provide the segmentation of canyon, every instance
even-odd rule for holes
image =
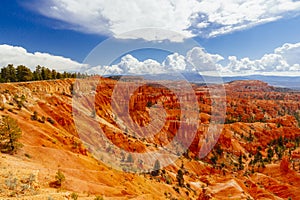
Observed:
[[[8,116],[16,121],[22,132],[19,141],[22,145],[15,154],[0,153],[0,199],[72,199],[72,195],[78,194],[80,199],[94,199],[98,196],[104,199],[273,199],[300,199],[300,128],[300,92],[271,86],[261,81],[252,80],[234,81],[218,85],[212,84],[208,85],[192,83],[188,84],[178,81],[160,81],[156,83],[132,79],[117,80],[96,76],[83,79],[69,79],[12,83],[2,83],[0,89],[0,116]],[[65,179],[58,188],[55,184],[57,172],[64,173]],[[153,166],[159,161],[160,168]]]

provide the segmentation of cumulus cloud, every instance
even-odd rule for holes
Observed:
[[[99,66],[91,68],[86,72],[93,74],[97,73],[102,75],[125,74],[157,74],[175,72],[181,73],[186,72],[198,72],[209,75],[216,75],[216,71],[222,76],[233,76],[257,74],[274,75],[300,75],[300,43],[294,44],[285,44],[281,47],[275,49],[273,53],[269,54],[266,54],[259,59],[252,60],[247,57],[239,59],[235,56],[230,56],[225,59],[221,55],[208,53],[203,48],[195,47],[187,52],[186,55],[182,55],[175,53],[168,55],[162,63],[149,59],[150,60],[140,61],[132,56],[128,55],[124,56],[118,64],[110,66]]]
[[[85,70],[83,71],[91,75],[93,74],[106,75],[120,75],[124,74],[124,71],[116,65],[108,66],[102,66],[98,65],[100,66],[96,66]]]
[[[287,43],[282,46],[283,47],[276,48],[274,52],[277,54],[282,56],[286,61],[289,65],[299,64],[300,62],[300,43],[293,44]]]
[[[148,59],[142,62],[138,61],[137,59],[130,55],[127,55],[122,58],[120,63],[117,66],[124,70],[125,73],[132,74],[148,74],[146,73],[154,74],[164,72],[164,70],[158,62],[154,60],[150,59]]]
[[[174,69],[172,70],[184,71],[186,68],[186,61],[184,56],[177,54],[179,53],[173,53],[175,54],[168,55],[164,61],[163,62],[163,67],[164,65],[167,70],[171,69],[170,70]]]
[[[244,29],[290,16],[300,10],[300,2],[291,0],[225,0],[218,0],[214,1],[208,0],[166,0],[162,1],[158,0],[126,0],[128,1],[116,0],[112,1],[100,0],[35,0],[35,5],[33,9],[45,16],[66,22],[66,28],[69,28],[84,32],[111,35],[117,37],[139,37],[148,40],[159,40],[168,39],[176,41],[183,40],[177,35],[170,35],[158,34],[154,36],[145,34],[133,35],[122,35],[122,33],[143,28],[158,28],[175,31],[183,35],[183,37],[191,37],[198,35],[208,37],[212,37]]]
[[[216,71],[217,67],[217,63],[223,59],[221,55],[207,53],[203,48],[195,47],[188,51],[185,56],[176,53],[168,55],[162,63],[158,63],[157,61],[150,59],[143,61],[142,62],[135,58],[131,55],[127,55],[121,58],[121,60],[118,64],[110,66],[102,66],[104,67],[97,66],[87,70],[87,73],[91,74],[98,73],[103,75],[122,74],[157,74],[177,72],[195,72]]]
[[[228,59],[229,63],[225,66],[221,68],[222,73],[235,74],[241,73],[248,74],[270,74],[272,73],[278,75],[300,75],[300,65],[299,67],[300,61],[300,43],[292,44],[287,43],[282,46],[275,49],[273,53],[269,54],[266,54],[259,59],[251,60],[248,58],[237,59],[235,56],[230,56]]]
[[[194,71],[197,69],[197,71],[212,71],[216,70],[216,64],[220,61],[224,59],[223,57],[217,54],[212,54],[205,52],[204,48],[196,47],[187,52],[186,59],[186,60],[190,67],[188,68]]]
[[[8,64],[12,64],[16,66],[20,65],[24,65],[34,70],[37,65],[45,66],[52,69],[56,69],[58,71],[79,71],[81,67],[86,67],[86,65],[82,64],[79,63],[68,58],[65,58],[60,56],[56,56],[46,53],[42,53],[38,52],[32,53],[27,52],[27,50],[22,47],[19,47],[7,45],[0,45],[0,66],[7,66]]]
[[[122,75],[127,74],[125,75],[142,74],[157,74],[166,72],[166,71],[162,65],[156,61],[151,59],[148,59],[142,62],[132,56],[132,55],[129,54],[121,58],[121,60],[118,64],[109,66],[102,66],[90,67],[92,68],[86,70],[85,72],[89,74],[111,75]]]

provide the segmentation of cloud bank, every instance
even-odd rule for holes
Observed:
[[[256,60],[252,60],[247,57],[240,59],[234,56],[230,56],[226,59],[220,55],[216,54],[211,54],[207,52],[202,48],[196,47],[190,50],[184,56],[176,53],[168,55],[162,63],[158,63],[157,61],[149,59],[144,61],[140,61],[132,56],[128,55],[124,56],[118,64],[110,66],[101,66],[93,67],[87,70],[87,73],[92,74],[110,75],[133,74],[157,74],[169,72],[177,72],[181,73],[186,72],[199,72],[205,74],[215,74],[216,71],[222,76],[230,76],[251,75],[255,74],[297,76],[300,76],[300,43],[292,44],[287,43],[280,47],[275,49],[273,53],[267,54]]]
[[[79,63],[68,58],[38,52],[30,53],[24,48],[7,45],[0,45],[0,66],[6,66],[9,64],[20,65],[24,65],[33,69],[38,65],[44,66],[55,69],[59,71],[77,71],[86,72],[90,74],[110,75],[135,74],[157,74],[175,72],[183,73],[184,72],[200,72],[204,74],[208,74],[217,72],[222,76],[236,76],[257,74],[274,75],[300,76],[300,43],[291,44],[287,43],[282,46],[275,49],[273,53],[266,54],[259,59],[252,60],[247,57],[239,59],[234,56],[230,56],[227,58],[222,57],[221,55],[208,53],[203,48],[197,47],[187,51],[185,55],[181,55],[177,53],[170,54],[160,63],[151,59],[141,61],[129,54],[121,58],[120,62],[114,65],[108,66],[91,66],[87,64]]]
[[[6,66],[9,64],[13,64],[16,66],[20,65],[24,65],[32,69],[33,70],[38,65],[45,66],[58,71],[78,71],[81,67],[88,66],[72,60],[71,59],[60,56],[50,55],[52,54],[38,52],[32,53],[27,52],[27,50],[22,47],[13,46],[7,45],[3,44],[5,45],[0,45],[0,65],[1,67]]]
[[[166,0],[162,1],[158,0],[129,0],[125,1],[121,0],[115,0],[111,1],[103,0],[34,0],[34,4],[30,3],[29,7],[47,17],[65,22],[65,28],[72,29],[87,33],[93,33],[118,37],[122,37],[122,33],[138,29],[147,28],[159,28],[173,31],[183,35],[183,38],[196,36],[209,37],[214,37],[219,35],[231,33],[235,31],[241,30],[287,17],[291,17],[300,11],[300,1],[286,0],[217,0],[213,1],[209,0]],[[144,35],[138,36],[147,40],[160,40],[167,39],[175,41],[181,40],[182,38],[167,36],[158,34],[155,38]]]

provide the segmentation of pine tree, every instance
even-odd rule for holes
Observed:
[[[56,70],[53,69],[51,72],[51,75],[52,79],[57,79],[57,74]]]
[[[176,178],[180,187],[183,187],[184,185],[184,181],[183,172],[180,168],[177,173],[177,174]]]
[[[0,128],[0,151],[3,153],[8,153],[12,154],[16,152],[19,147],[21,147],[21,145],[18,141],[18,140],[21,136],[22,132],[17,123],[17,121],[12,118],[8,116],[3,116],[1,121]]]
[[[36,68],[37,69],[33,72],[34,80],[39,81],[37,80],[42,80],[42,77],[41,72],[42,68],[39,64]]]
[[[10,64],[6,67],[1,68],[0,77],[0,82],[17,82],[30,81],[49,80],[53,79],[72,78],[84,78],[88,76],[87,74],[74,73],[66,72],[60,73],[55,70],[50,70],[49,68],[43,67],[42,68],[39,64],[36,68],[35,71],[32,72],[30,69],[23,65],[19,65],[16,69],[12,64]]]
[[[1,70],[1,82],[10,82],[9,79],[8,71],[6,67],[3,67]]]
[[[19,65],[16,70],[16,76],[18,81],[21,82],[25,81],[29,81],[33,80],[33,75],[30,69],[22,65]]]
[[[10,64],[7,66],[7,70],[9,81],[10,82],[16,82],[17,80],[16,74],[16,70],[12,64]]]

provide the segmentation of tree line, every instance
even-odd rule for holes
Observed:
[[[41,67],[39,64],[34,71],[31,71],[31,69],[23,65],[18,65],[20,66],[15,67],[11,64],[10,64],[5,67],[1,67],[0,77],[0,81],[1,83],[14,82],[23,82],[30,81],[49,80],[59,79],[70,78],[83,78],[87,77],[87,74],[83,74],[78,72],[77,73],[65,72],[62,73],[57,71],[53,69],[52,70],[46,67]]]

